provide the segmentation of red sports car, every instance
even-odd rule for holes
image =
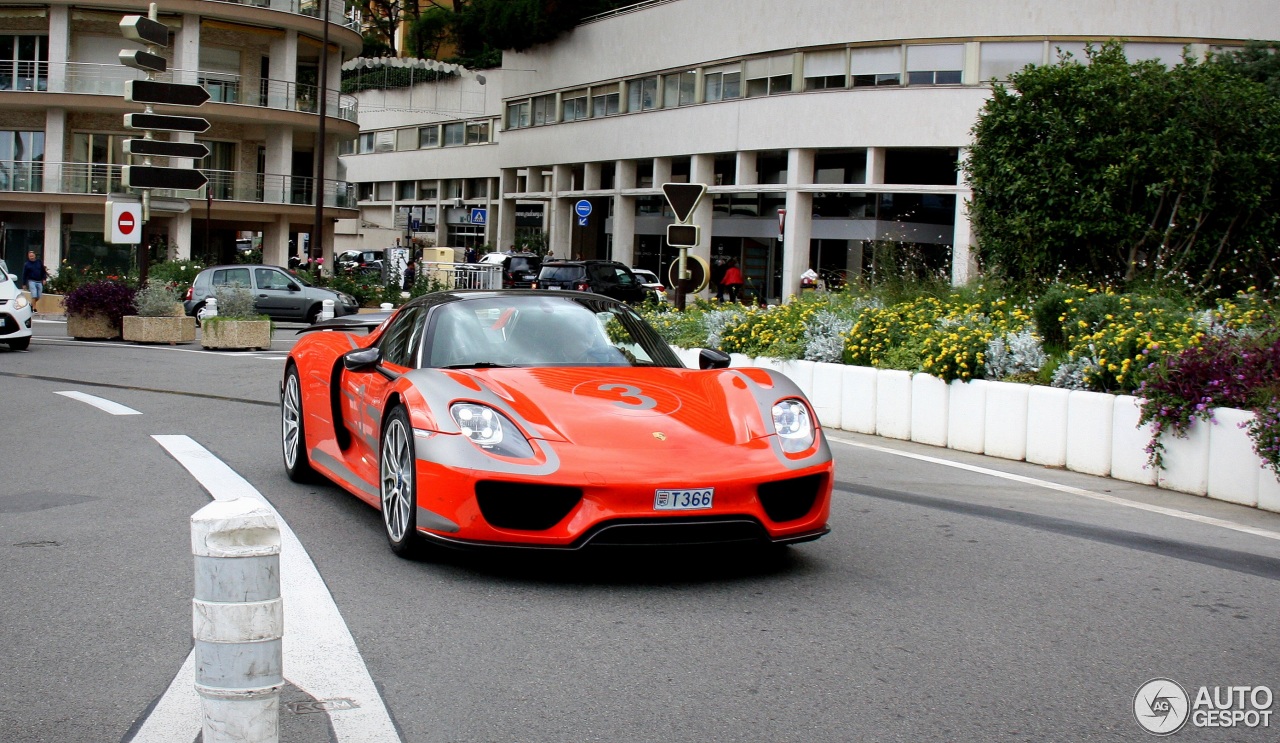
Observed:
[[[688,369],[658,334],[629,306],[605,297],[575,291],[443,291],[410,301],[385,320],[350,317],[308,329],[288,357],[282,387],[282,435],[285,466],[291,479],[302,481],[317,472],[381,511],[391,550],[406,557],[425,543],[575,549],[588,545],[640,545],[750,542],[784,544],[816,539],[826,533],[833,478],[832,455],[808,400],[786,376],[761,368],[729,369],[726,354],[701,350],[700,369]]]

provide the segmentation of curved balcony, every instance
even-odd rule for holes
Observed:
[[[69,62],[64,63],[0,61],[0,91],[8,90],[116,96],[123,96],[125,80],[145,78],[142,72],[121,65]],[[318,86],[271,79],[253,78],[245,81],[242,75],[213,71],[175,69],[155,76],[158,81],[202,85],[210,94],[212,102],[318,114]],[[326,114],[353,123],[358,121],[358,103],[355,97],[329,88]]]
[[[323,5],[317,0],[214,0],[214,1],[262,8],[317,18],[321,18],[323,13]],[[344,12],[345,4],[342,0],[330,0],[330,22],[358,32],[362,31],[362,19],[358,9],[354,9],[350,15]]]
[[[0,192],[27,193],[55,193],[85,195],[105,195],[127,191],[122,182],[122,166],[84,163],[54,163],[23,161],[0,161]],[[155,196],[204,200],[210,192],[215,200],[307,206],[314,204],[314,177],[233,171],[200,169],[209,179],[208,186],[194,191],[152,189]],[[324,183],[324,205],[337,208],[356,208],[354,186],[346,181],[326,179]]]

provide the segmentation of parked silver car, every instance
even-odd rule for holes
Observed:
[[[356,313],[359,308],[357,301],[351,295],[315,286],[299,275],[278,266],[257,264],[238,264],[208,267],[199,273],[188,292],[184,304],[185,313],[195,317],[217,286],[237,284],[249,289],[254,296],[256,311],[279,321],[302,321],[314,323],[321,311],[323,300],[333,299],[335,317]]]

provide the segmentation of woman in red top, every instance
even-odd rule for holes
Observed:
[[[739,302],[741,289],[744,281],[742,273],[737,264],[736,259],[731,258],[728,262],[723,276],[720,282],[720,286],[726,290],[730,301],[735,302]]]

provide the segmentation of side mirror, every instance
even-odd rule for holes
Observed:
[[[10,281],[17,282],[17,275],[13,274],[9,273],[11,274],[7,274]]]
[[[294,283],[290,282],[286,287],[288,291],[292,292],[296,292],[301,291],[300,286]]]
[[[702,348],[699,354],[699,368],[704,370],[709,369],[717,369],[728,368],[730,364],[730,356],[718,350],[706,348]]]
[[[360,349],[348,352],[343,357],[344,366],[346,370],[356,372],[369,370],[376,366],[381,360],[381,349],[375,346],[368,348]]]

